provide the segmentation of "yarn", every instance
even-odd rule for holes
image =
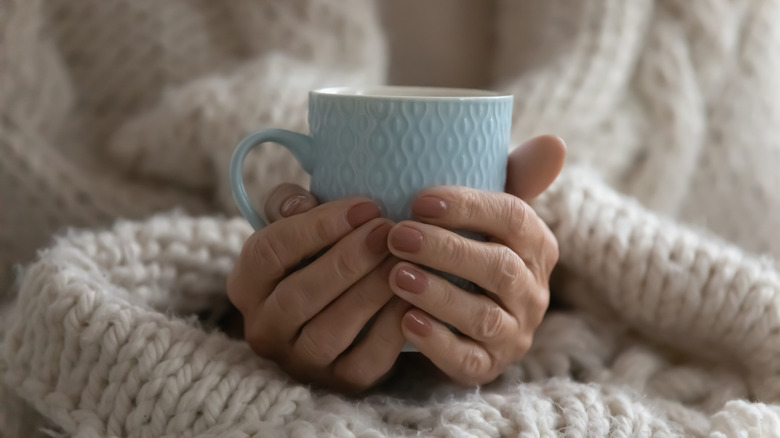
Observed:
[[[0,289],[10,284],[12,264],[30,262],[36,249],[49,243],[50,235],[68,226],[106,226],[116,218],[140,218],[178,206],[192,213],[223,211],[236,213],[227,183],[227,165],[233,146],[248,132],[264,125],[306,131],[306,103],[308,90],[335,84],[383,83],[385,50],[372,6],[361,0],[246,1],[224,3],[178,0],[162,5],[154,0],[107,2],[88,0],[81,2],[11,0],[3,3],[2,74],[0,78],[0,158],[0,198],[3,204],[0,225]],[[250,192],[262,201],[273,184],[285,181],[307,184],[307,176],[282,147],[269,147],[249,156],[245,178]]]
[[[0,288],[8,295],[13,265],[21,263],[14,300],[0,313],[0,422],[11,437],[45,433],[66,436],[552,436],[780,436],[780,380],[776,375],[780,327],[777,220],[780,215],[780,144],[774,130],[780,123],[779,3],[770,0],[689,2],[679,0],[497,1],[491,87],[515,94],[514,141],[550,131],[567,139],[568,163],[558,182],[532,204],[560,241],[561,262],[552,283],[555,295],[568,307],[548,313],[527,356],[496,381],[477,389],[456,388],[415,372],[398,375],[391,384],[356,399],[314,390],[291,380],[273,364],[196,318],[225,308],[224,281],[251,229],[235,215],[225,175],[232,146],[247,131],[266,124],[305,132],[306,91],[319,86],[383,82],[387,56],[373,5],[357,0],[254,1],[79,1],[11,0],[0,4],[0,103]],[[278,181],[306,182],[306,176],[283,149],[269,146],[250,157],[245,180],[259,200]]]
[[[272,364],[254,355],[244,342],[229,339],[219,331],[207,330],[189,316],[214,307],[224,300],[223,283],[250,229],[243,219],[195,218],[180,214],[159,215],[143,222],[120,222],[110,230],[73,232],[61,238],[27,269],[3,344],[4,382],[66,433],[83,436],[262,436],[268,434],[358,436],[413,436],[419,433],[432,436],[532,436],[559,433],[600,436],[702,436],[710,431],[744,429],[776,431],[763,425],[780,422],[780,412],[772,406],[744,401],[760,394],[766,401],[777,398],[756,388],[735,369],[747,369],[766,382],[776,378],[765,362],[777,354],[776,344],[766,343],[757,351],[746,347],[749,343],[711,336],[711,324],[669,325],[658,319],[642,319],[643,312],[653,312],[642,298],[611,303],[613,289],[591,289],[591,293],[621,310],[626,319],[606,320],[575,311],[550,313],[541,326],[530,354],[497,381],[476,391],[438,386],[412,374],[399,377],[398,387],[416,387],[415,392],[430,394],[415,402],[396,394],[372,394],[359,401],[313,391],[289,379]],[[565,220],[591,202],[608,211],[611,201],[652,236],[662,229],[669,235],[684,235],[690,231],[662,220],[617,194],[584,173],[576,176],[579,190],[563,179],[537,205],[541,213],[564,219],[553,223],[564,254],[583,253],[571,247],[590,240],[579,231],[593,228],[585,219],[573,225]],[[771,303],[757,315],[748,300],[721,322],[727,326],[777,326],[778,305]],[[780,293],[780,283],[746,256],[729,259],[733,272],[750,271],[738,287],[749,291],[763,284]],[[680,275],[681,270],[671,262],[648,271],[639,285],[608,278],[624,292],[650,282],[649,276]],[[737,250],[692,237],[685,248],[703,258]],[[606,256],[596,261],[574,257],[564,262],[575,269],[602,271],[615,262]],[[633,329],[690,355],[688,361],[677,363],[668,352],[644,342]],[[693,355],[705,341],[711,354],[739,359],[737,365],[704,360]],[[620,239],[622,230],[614,225],[602,234],[608,242]],[[703,292],[693,287],[687,288],[688,294]]]

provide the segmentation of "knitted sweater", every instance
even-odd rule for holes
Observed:
[[[367,0],[231,1],[65,1],[11,0],[0,4],[0,103],[0,285],[9,285],[13,264],[25,263],[0,326],[2,391],[8,432],[25,436],[38,424],[75,436],[381,436],[653,435],[772,436],[780,431],[780,381],[776,374],[780,345],[780,275],[772,258],[780,256],[780,236],[774,226],[780,217],[780,142],[772,131],[780,123],[780,3],[775,0],[694,2],[679,0],[500,1],[486,5],[491,46],[486,64],[486,86],[515,94],[514,141],[549,131],[566,138],[570,154],[562,177],[533,205],[559,239],[562,260],[552,288],[568,308],[548,314],[528,355],[497,381],[478,390],[458,389],[412,373],[357,400],[315,391],[294,382],[243,344],[196,322],[195,317],[225,304],[224,279],[251,229],[235,213],[227,186],[227,162],[236,140],[261,125],[306,131],[306,90],[322,86],[384,83],[389,57],[376,8]],[[245,176],[257,200],[281,180],[306,184],[306,176],[282,148],[268,146],[252,156]]]

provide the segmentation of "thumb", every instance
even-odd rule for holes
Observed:
[[[543,135],[531,139],[514,150],[508,157],[506,192],[516,196],[527,202],[538,196],[546,190],[558,176],[563,166],[566,153],[566,145],[561,138],[550,135]]]
[[[269,195],[264,206],[264,212],[269,224],[281,219],[309,211],[318,205],[316,198],[310,192],[295,184],[284,183],[275,187]]]

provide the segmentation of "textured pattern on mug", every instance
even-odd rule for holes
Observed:
[[[411,198],[422,188],[434,185],[463,185],[485,190],[504,191],[507,151],[509,140],[512,105],[512,99],[446,100],[423,100],[340,98],[311,94],[310,99],[310,129],[315,141],[316,167],[312,176],[312,191],[322,202],[356,194],[365,194],[377,200],[387,216],[394,220],[409,218]]]

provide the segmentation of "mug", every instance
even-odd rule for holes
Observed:
[[[281,129],[266,129],[250,134],[237,145],[230,164],[229,177],[234,199],[241,213],[256,230],[268,225],[250,204],[242,179],[242,169],[245,158],[251,149],[265,142],[274,142],[286,147],[310,176],[310,191],[320,203],[357,195],[367,196],[378,204],[384,216],[396,222],[411,218],[411,203],[419,191],[427,187],[439,185],[459,185],[489,191],[504,192],[505,186],[513,97],[488,91],[450,88],[385,86],[365,88],[328,88],[312,91],[309,95],[309,135]],[[450,274],[435,272],[463,289],[478,293],[479,288],[474,284]],[[407,342],[402,351],[415,352],[415,348]],[[483,237],[460,232],[464,236],[479,239]]]
[[[382,86],[362,88],[339,87],[314,90],[309,93],[309,135],[281,129],[266,129],[250,134],[237,145],[230,164],[229,178],[234,199],[241,213],[256,230],[267,224],[251,206],[242,179],[243,162],[251,149],[265,142],[274,142],[286,147],[310,176],[310,191],[320,203],[356,195],[366,196],[378,204],[384,216],[396,222],[411,218],[411,203],[418,192],[426,187],[440,185],[459,185],[488,191],[503,192],[505,185],[513,96],[480,90],[427,87]]]

